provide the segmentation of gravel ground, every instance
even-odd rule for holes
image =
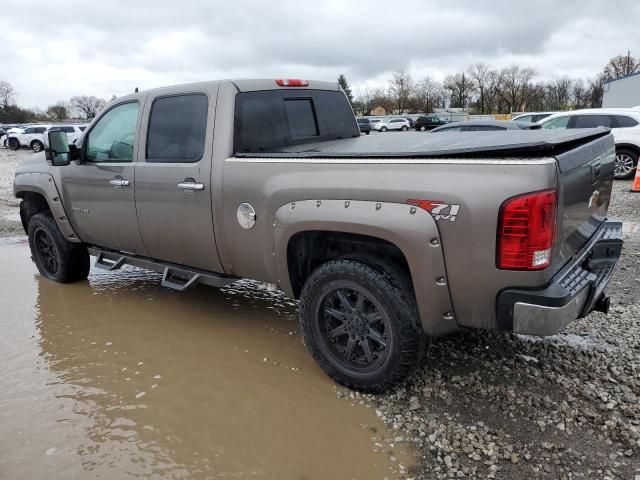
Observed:
[[[29,150],[12,151],[4,148],[0,148],[0,237],[7,236],[24,235],[24,231],[20,222],[16,220],[19,213],[19,200],[13,197],[13,182],[15,169],[24,159],[33,154],[33,152]]]
[[[640,479],[640,194],[628,193],[631,181],[615,182],[610,215],[625,220],[625,244],[622,256],[609,288],[613,306],[608,317],[596,312],[572,324],[559,335],[543,338],[466,329],[451,337],[434,340],[425,365],[404,386],[389,394],[377,396],[355,394],[345,390],[338,390],[338,396],[373,408],[394,434],[386,438],[380,435],[372,437],[378,448],[392,451],[400,446],[413,446],[418,453],[419,465],[406,471],[406,478],[425,479],[439,478],[562,479]]]
[[[354,403],[372,407],[393,433],[372,432],[373,449],[392,451],[409,447],[417,451],[418,465],[407,469],[399,465],[407,478],[421,479],[444,478],[560,479],[587,478],[616,478],[640,480],[640,194],[628,193],[631,181],[615,182],[610,216],[625,220],[625,247],[609,289],[613,307],[608,317],[597,312],[571,325],[559,335],[541,338],[466,329],[451,337],[435,340],[431,346],[426,366],[418,371],[402,388],[381,396],[362,395],[339,389],[336,394]],[[15,167],[32,152],[26,151],[14,152],[0,148],[0,236],[24,235],[21,224],[15,221],[18,203],[11,192]]]

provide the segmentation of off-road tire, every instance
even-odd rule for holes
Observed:
[[[32,141],[30,146],[31,150],[37,153],[38,152],[42,151],[44,148],[44,146],[42,142],[38,140],[33,140],[35,141]]]
[[[7,140],[7,145],[10,150],[17,150],[20,148],[20,144],[18,140],[14,138],[11,138]]]
[[[315,360],[326,373],[337,382],[352,389],[369,393],[378,393],[386,391],[400,384],[418,365],[424,351],[425,336],[419,325],[415,300],[412,294],[407,294],[410,282],[403,278],[399,270],[390,272],[391,268],[378,267],[374,268],[359,260],[347,259],[338,259],[326,262],[313,271],[305,283],[300,298],[300,323],[302,335],[307,346]],[[378,302],[390,320],[387,334],[390,345],[383,363],[373,371],[361,372],[355,370],[332,354],[320,326],[321,304],[328,291],[337,284],[341,285],[350,284],[363,288]]]
[[[28,226],[28,238],[33,260],[42,276],[60,283],[70,283],[87,279],[90,268],[90,261],[88,251],[84,245],[70,242],[66,240],[56,224],[50,212],[42,212],[34,215],[30,218]],[[46,265],[46,254],[42,250],[41,244],[46,237],[50,242],[49,250],[56,256],[56,268]]]

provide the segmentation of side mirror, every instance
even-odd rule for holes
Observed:
[[[45,150],[45,156],[48,161],[50,161],[53,166],[59,166],[68,165],[70,162],[70,151],[67,134],[61,130],[50,130],[47,135],[48,137],[48,146]]]

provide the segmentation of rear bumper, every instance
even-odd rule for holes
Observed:
[[[622,247],[622,222],[606,220],[574,259],[555,275],[547,286],[541,289],[505,289],[497,297],[497,321],[499,329],[518,333],[545,336],[555,334],[575,319],[583,317],[594,310],[606,311],[608,307],[608,299],[604,293],[620,255]]]

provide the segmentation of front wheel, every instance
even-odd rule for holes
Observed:
[[[616,151],[616,155],[614,167],[614,179],[629,179],[633,177],[635,173],[635,170],[638,164],[638,155],[633,151],[625,149],[620,149]]]
[[[324,263],[310,275],[303,288],[300,300],[300,317],[301,329],[306,345],[316,361],[327,374],[340,384],[363,392],[376,393],[385,391],[401,383],[417,366],[424,344],[424,335],[417,319],[417,308],[412,293],[405,292],[407,283],[391,271],[377,270],[357,260],[339,259]]]
[[[381,132],[385,132],[387,131],[387,127],[381,127],[380,130]]]
[[[407,131],[408,129],[408,128],[406,125],[402,127],[401,130],[403,131]]]
[[[427,129],[426,128],[423,124],[423,126],[420,126],[419,130],[422,132],[423,132]]]
[[[90,269],[90,261],[87,248],[80,244],[68,242],[60,231],[49,211],[35,214],[29,221],[28,228],[28,238],[33,260],[42,276],[60,283],[69,283],[86,279]]]
[[[42,151],[42,150],[44,147],[43,143],[37,140],[34,140],[31,144],[31,148],[35,153]]]
[[[7,143],[9,149],[13,150],[17,150],[20,148],[20,144],[18,140],[14,138],[10,138]]]

